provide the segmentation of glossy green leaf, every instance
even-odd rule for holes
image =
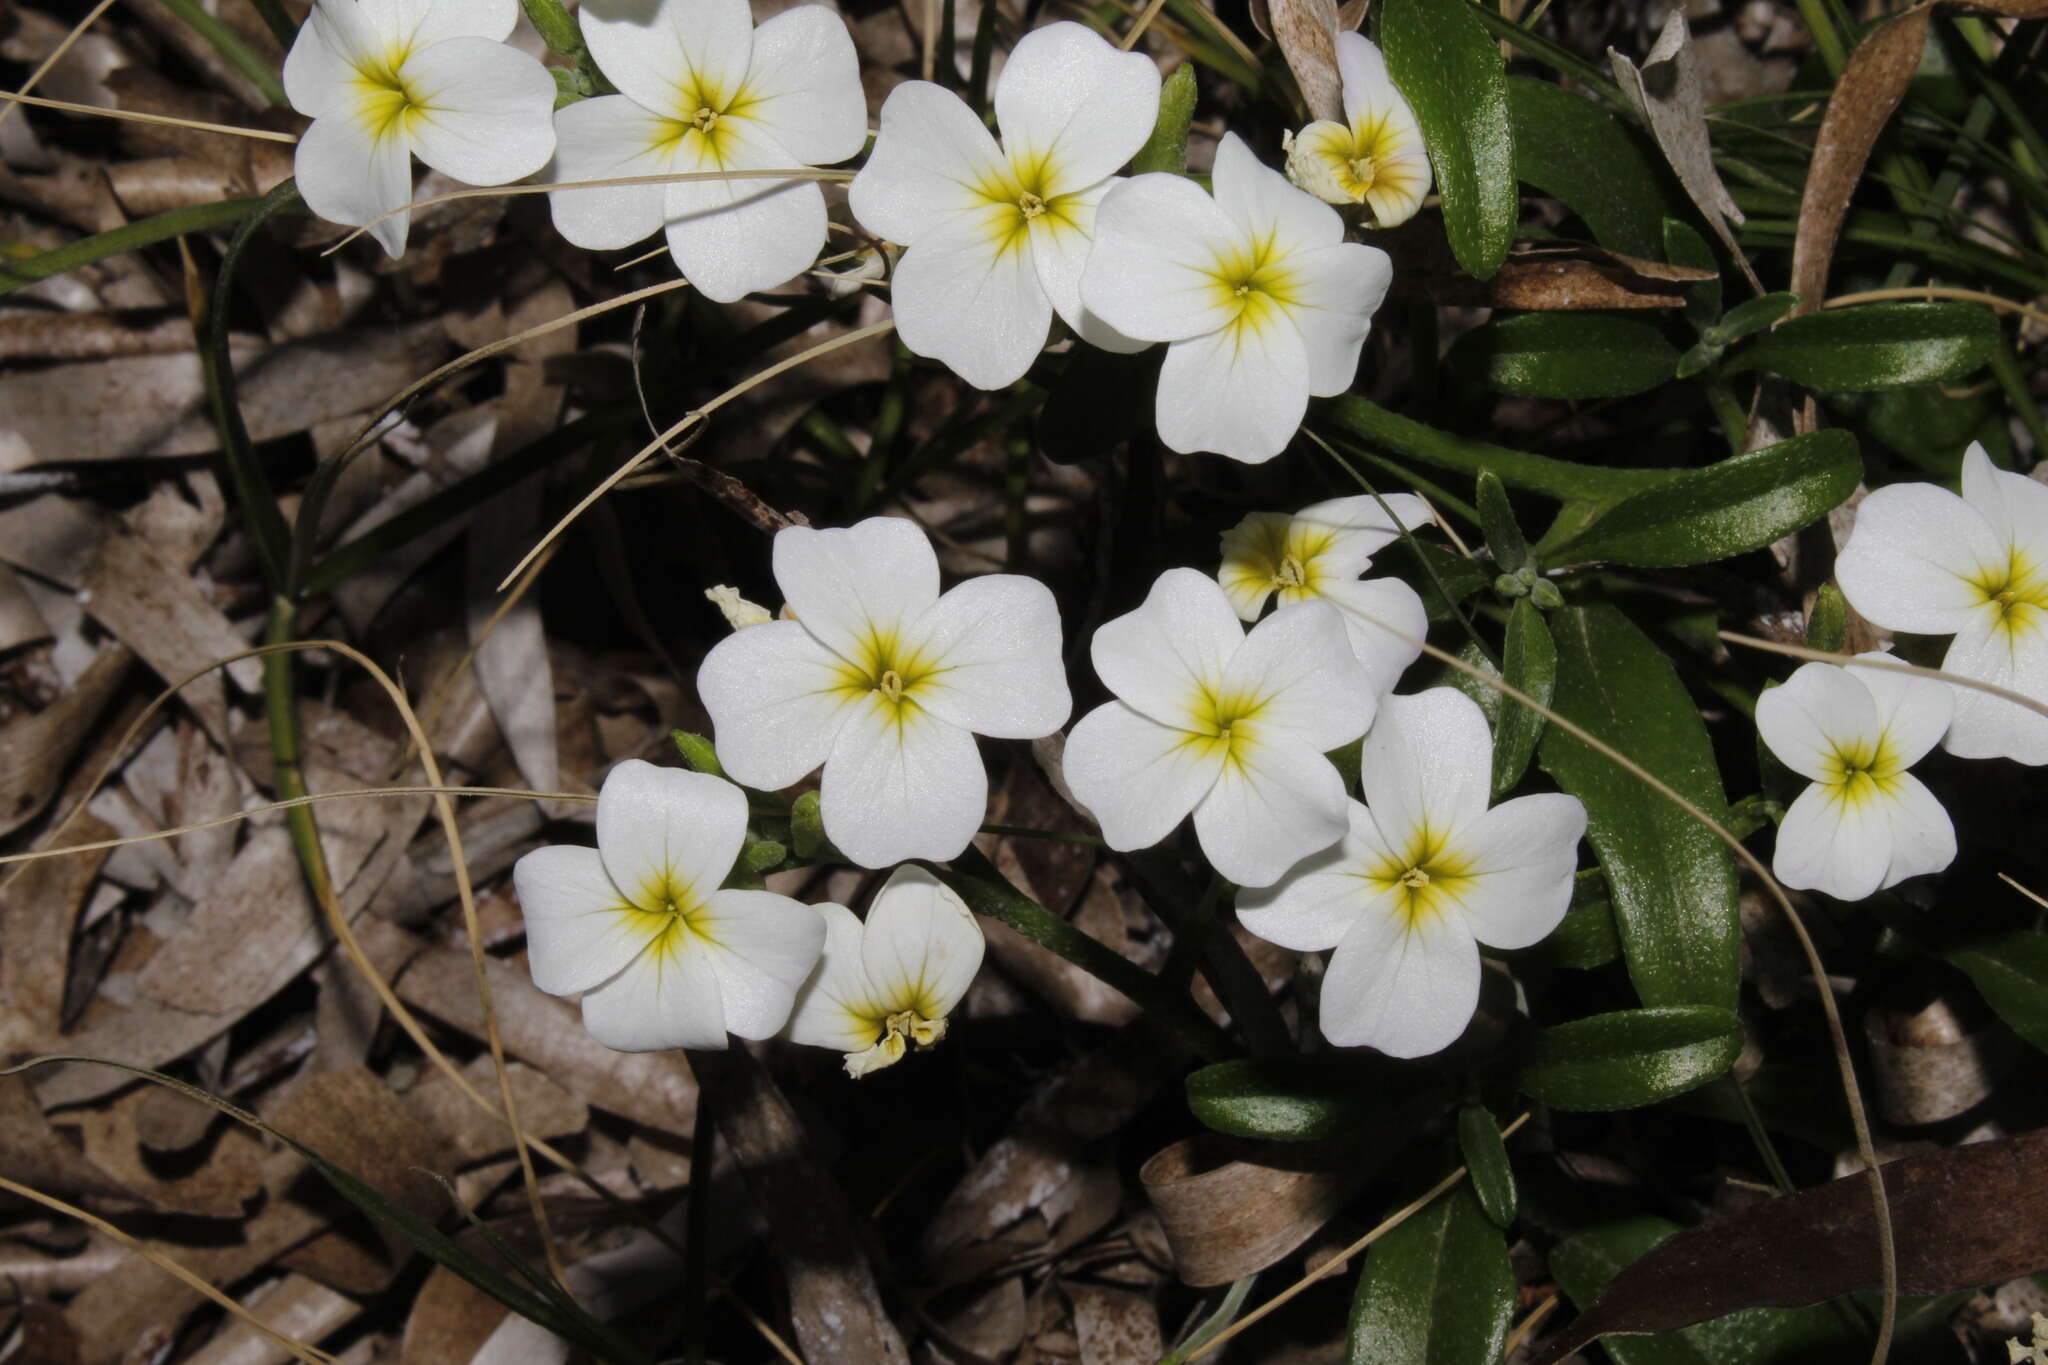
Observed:
[[[1515,1304],[1515,1283],[1501,1230],[1487,1217],[1470,1185],[1462,1183],[1386,1234],[1371,1250],[1351,1307],[1346,1358],[1348,1365],[1492,1365],[1500,1359]]]
[[[1744,1035],[1734,1011],[1710,1006],[1681,1006],[1613,1012],[1572,1021],[1539,1031],[1518,1081],[1529,1096],[1561,1109],[1603,1111],[1641,1107],[1690,1090],[1723,1074],[1740,1054]]]
[[[2014,931],[1945,953],[1945,958],[1968,975],[1985,1000],[2013,1030],[2039,1050],[2048,1051],[2048,934],[2034,931]]]
[[[1502,264],[1512,242],[1519,211],[1514,139],[1500,49],[1461,0],[1383,0],[1380,16],[1380,40],[1392,79],[1413,108],[1430,157],[1451,249],[1464,269],[1480,279],[1490,278]]]
[[[1632,395],[1652,389],[1672,378],[1679,354],[1656,326],[1639,318],[1599,312],[1537,312],[1504,316],[1465,335],[1452,350],[1449,361],[1494,391],[1519,396],[1581,399]]]
[[[1547,707],[1553,699],[1557,674],[1557,649],[1539,610],[1526,598],[1515,601],[1505,633],[1502,658],[1504,681]],[[1545,724],[1541,714],[1503,693],[1499,720],[1495,727],[1492,784],[1496,800],[1518,785],[1534,754]]]
[[[1585,970],[1600,967],[1619,958],[1621,952],[1611,899],[1604,877],[1598,869],[1587,869],[1576,874],[1570,905],[1558,927],[1538,945],[1528,951],[1557,966]]]
[[[1983,444],[1995,465],[2013,467],[2006,395],[1994,390],[1955,397],[1944,384],[1902,386],[1867,394],[1840,391],[1827,395],[1826,406],[1845,423],[1852,423],[1876,441],[1944,482],[1959,479],[1963,454],[1973,442]]]
[[[1732,1010],[1737,996],[1739,930],[1735,868],[1729,851],[1711,832],[1605,756],[1553,724],[1539,743],[1539,761],[1563,789],[1587,805],[1590,840],[1608,882],[1631,978],[1645,1006],[1706,1005]],[[1723,813],[1727,804],[1704,724],[1670,662],[1645,635],[1613,606],[1598,604],[1555,611],[1548,620],[1560,656],[1554,710],[1625,755],[1712,817]]]
[[[1187,1098],[1193,1115],[1208,1127],[1231,1136],[1286,1142],[1314,1141],[1341,1135],[1386,1114],[1393,1103],[1441,1085],[1439,1079],[1423,1069],[1363,1053],[1343,1053],[1229,1060],[1198,1069],[1186,1079]]]
[[[1483,1211],[1496,1226],[1505,1229],[1515,1220],[1517,1196],[1514,1178],[1505,1145],[1494,1115],[1482,1105],[1473,1104],[1460,1109],[1457,1130],[1460,1149],[1472,1188]]]
[[[1682,471],[1663,484],[1616,502],[1592,522],[1560,542],[1538,546],[1538,558],[1548,565],[1602,561],[1653,567],[1672,567],[1708,563],[1761,549],[1825,516],[1853,493],[1864,472],[1854,438],[1842,430],[1828,428],[1699,468]]]
[[[1505,485],[1542,493],[1561,499],[1605,504],[1672,478],[1675,470],[1614,468],[1586,465],[1470,440],[1403,417],[1362,398],[1348,396],[1331,401],[1324,410],[1330,422],[1342,435],[1411,459],[1476,476],[1482,469],[1492,471]]]
[[[1525,183],[1567,205],[1608,250],[1645,258],[1657,258],[1662,244],[1662,223],[1673,206],[1660,191],[1667,174],[1653,151],[1627,125],[1592,100],[1553,82],[1512,76],[1507,82],[1517,176]]]
[[[1477,478],[1475,502],[1484,536],[1497,568],[1504,573],[1513,574],[1528,562],[1528,547],[1508,502],[1504,486],[1499,478],[1489,470],[1482,470]]]
[[[1872,390],[1961,379],[1986,366],[2001,339],[1996,320],[1988,310],[1970,303],[1946,301],[1883,303],[1820,312],[1787,321],[1726,362],[1727,374],[1761,368],[1815,389]]]
[[[1182,174],[1186,171],[1186,146],[1197,97],[1197,86],[1193,65],[1183,64],[1162,82],[1157,119],[1149,139],[1132,160],[1132,174],[1155,172]]]
[[[1799,295],[1789,292],[1773,292],[1749,299],[1731,309],[1710,330],[1711,337],[1722,345],[1728,345],[1772,326],[1789,315],[1799,302]]]

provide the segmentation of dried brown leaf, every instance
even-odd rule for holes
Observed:
[[[30,862],[13,869],[0,884],[0,987],[0,1010],[7,1016],[0,1029],[12,1043],[25,1047],[58,1036],[65,992],[72,928],[108,854],[104,850]],[[65,834],[66,844],[93,843],[111,836],[114,831],[91,815],[81,815]]]
[[[1260,28],[1275,40],[1300,89],[1311,120],[1342,120],[1342,86],[1336,59],[1336,37],[1341,23],[1336,0],[1259,0],[1265,22]]]
[[[304,1342],[318,1342],[351,1322],[363,1309],[358,1302],[301,1274],[290,1274],[245,1301],[243,1306],[277,1333]],[[274,1341],[246,1322],[236,1321],[226,1325],[206,1345],[183,1360],[182,1365],[277,1365],[287,1358]]]
[[[93,731],[105,707],[126,676],[136,656],[124,646],[104,648],[72,689],[41,711],[0,728],[0,834],[11,832],[38,815],[60,788],[70,758]]]
[[[1356,1146],[1348,1140],[1339,1144],[1255,1143],[1204,1133],[1166,1147],[1145,1163],[1139,1174],[1173,1251],[1180,1280],[1197,1288],[1226,1284],[1279,1262],[1312,1236],[1347,1201],[1370,1171],[1354,1160]]]
[[[73,1200],[84,1198],[113,1198],[128,1203],[142,1202],[139,1195],[68,1142],[49,1122],[23,1076],[0,1077],[0,1175],[38,1191]],[[13,1204],[12,1196],[0,1196]]]
[[[107,313],[22,313],[0,317],[0,361],[41,361],[99,359],[123,356],[175,354],[192,351],[195,337],[189,316],[151,312],[115,312]],[[239,345],[253,345],[253,338],[237,337]]]
[[[1064,1287],[1073,1307],[1075,1331],[1079,1342],[1081,1365],[1151,1365],[1164,1354],[1165,1348],[1157,1306],[1149,1296],[1096,1285],[1069,1283]]]

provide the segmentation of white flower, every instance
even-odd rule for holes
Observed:
[[[294,175],[311,211],[331,221],[359,226],[408,203],[412,195],[411,156],[469,185],[493,186],[526,177],[545,165],[556,144],[550,116],[557,88],[540,61],[504,44],[518,17],[517,0],[317,0],[283,64],[283,82],[293,107],[314,120],[296,146]],[[393,258],[401,254],[407,235],[410,213],[398,213],[369,230]]]
[[[747,0],[586,0],[580,11],[581,29],[599,68],[623,94],[577,101],[556,113],[559,145],[549,179],[592,180],[654,175],[821,166],[853,157],[866,140],[866,107],[853,44],[841,18],[821,5],[799,5],[754,28]],[[734,179],[560,191],[549,196],[555,225],[569,241],[592,250],[627,246],[665,228],[672,259],[699,292],[720,303],[783,284],[812,265],[826,238],[826,208],[820,187],[813,181]]]
[[[1376,696],[1391,691],[1403,671],[1419,657],[1419,642],[1428,630],[1427,612],[1417,591],[1398,579],[1359,581],[1377,550],[1399,536],[1400,526],[1411,530],[1433,523],[1428,505],[1417,495],[1396,493],[1384,499],[1401,526],[1391,523],[1377,498],[1367,495],[1334,499],[1307,507],[1294,515],[1253,511],[1222,536],[1222,561],[1217,578],[1233,608],[1247,622],[1256,620],[1270,597],[1283,606],[1316,599],[1327,601],[1342,614],[1354,653],[1370,677]]]
[[[1161,440],[1177,452],[1211,451],[1254,464],[1281,453],[1301,423],[1309,397],[1338,395],[1350,387],[1370,322],[1392,279],[1389,258],[1376,248],[1343,242],[1344,226],[1338,214],[1260,163],[1235,134],[1225,134],[1215,154],[1213,199],[1188,179],[1163,173],[1135,176],[1106,194],[1096,216],[1096,243],[1081,280],[1082,298],[1105,322],[1131,337],[1169,343],[1155,403]]]
[[[1980,444],[1972,443],[1963,460],[1961,498],[1929,483],[1896,484],[1871,493],[1857,508],[1854,530],[1836,565],[1837,581],[1851,605],[1864,617],[1887,630],[1954,635],[1942,669],[2048,701],[2048,486],[1994,467]],[[2048,763],[2048,719],[2005,699],[1960,686],[1954,689],[1954,719],[1943,747],[1963,758],[2007,757],[2029,765]]]
[[[768,1038],[781,1029],[826,940],[824,923],[813,910],[786,897],[756,890],[720,889],[742,848],[747,824],[747,800],[740,789],[715,777],[628,760],[611,769],[599,794],[596,849],[551,845],[526,854],[514,867],[514,884],[525,918],[534,985],[556,996],[581,992],[584,1023],[596,1041],[619,1051],[724,1048],[728,1031],[748,1039]]]
[[[1342,32],[1337,38],[1337,59],[1342,82],[1344,121],[1319,120],[1288,140],[1287,177],[1304,189],[1329,204],[1366,203],[1378,227],[1390,227],[1406,221],[1418,211],[1432,183],[1431,169],[1419,127],[1410,106],[1392,82],[1378,46],[1356,32]]]
[[[1339,614],[1324,602],[1306,602],[1282,608],[1247,634],[1216,581],[1185,567],[1161,574],[1141,607],[1098,628],[1090,650],[1097,673],[1117,697],[1075,724],[1064,751],[1064,773],[1076,797],[1096,818],[1111,849],[1128,850],[1156,845],[1191,812],[1202,850],[1218,873],[1240,885],[1267,886],[1299,859],[1334,842],[1344,831],[1343,780],[1324,755],[1363,734],[1375,710],[1375,692],[1353,654]]]
[[[1013,49],[995,85],[994,104],[1003,137],[1000,145],[961,99],[936,84],[914,80],[897,86],[883,104],[875,146],[850,188],[851,211],[867,230],[909,248],[896,267],[891,292],[898,333],[908,350],[940,361],[977,388],[999,389],[1021,378],[1046,341],[1054,311],[1086,340],[1114,351],[1142,349],[1083,310],[1079,281],[1093,235],[1097,204],[1117,179],[1111,175],[1145,145],[1157,117],[1160,77],[1150,57],[1118,51],[1080,24],[1059,21],[1026,35]]]
[[[877,516],[846,529],[785,528],[773,540],[773,568],[793,620],[774,620],[738,631],[711,649],[698,674],[699,696],[715,724],[719,758],[734,780],[759,789],[784,789],[822,764],[821,813],[826,835],[848,858],[866,867],[884,867],[910,858],[951,859],[965,848],[985,816],[988,782],[973,736],[1038,738],[1059,729],[1072,709],[1060,655],[1061,636],[1057,604],[1043,583],[1013,574],[969,578],[941,596],[937,560],[923,532],[908,520]]]
[[[1334,949],[1322,987],[1320,1025],[1329,1042],[1342,1046],[1368,1045],[1399,1058],[1439,1052],[1461,1036],[1477,1005],[1481,970],[1478,943],[1505,950],[1531,946],[1555,929],[1569,904],[1586,811],[1576,798],[1556,793],[1520,797],[1488,810],[1493,745],[1483,713],[1472,699],[1450,688],[1435,688],[1413,696],[1389,696],[1362,750],[1363,803],[1349,803],[1349,828],[1340,845],[1300,865],[1270,891],[1241,893],[1237,901],[1239,919],[1251,933],[1304,953]]]
[[[1813,781],[1788,809],[1778,831],[1773,871],[1786,887],[1820,890],[1840,900],[1859,900],[1908,877],[1944,869],[1957,853],[1953,826],[1941,803],[1907,769],[1935,746],[1958,710],[1949,685],[1895,671],[1813,662],[1801,666],[1784,685],[1766,691],[1758,701],[1754,719],[1765,744],[1789,768]],[[1875,651],[1858,659],[1885,659],[1891,656]]]
[[[898,1062],[910,1046],[932,1047],[946,1035],[950,1013],[965,994],[981,964],[986,944],[980,927],[962,899],[923,868],[907,864],[896,869],[874,899],[864,923],[844,906],[828,903],[814,907],[828,926],[823,957],[799,997],[786,1032],[793,1042],[843,1051],[847,1073],[855,1078]]]

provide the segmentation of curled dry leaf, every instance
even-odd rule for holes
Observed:
[[[1347,1139],[1334,1143],[1257,1143],[1204,1133],[1164,1148],[1141,1167],[1140,1176],[1173,1251],[1180,1280],[1197,1288],[1224,1285],[1277,1263],[1304,1243],[1342,1207],[1371,1171],[1355,1159],[1355,1145]]]
[[[1865,1029],[1882,1113],[1888,1122],[1911,1126],[1936,1123],[1962,1114],[1990,1096],[1993,1086],[1989,1050],[1993,1034],[1971,1031],[1946,1000],[1937,999],[1918,1011],[1874,1008],[1865,1015]]]

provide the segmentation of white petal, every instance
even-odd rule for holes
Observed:
[[[1761,738],[1782,763],[1801,775],[1814,780],[1830,780],[1841,776],[1837,754],[1874,751],[1881,736],[1875,700],[1860,678],[1835,665],[1817,662],[1802,665],[1784,684],[1761,694],[1754,717]]]
[[[1226,133],[1217,146],[1213,177],[1215,201],[1236,228],[1236,235],[1240,241],[1263,243],[1272,255],[1290,261],[1297,253],[1342,242],[1344,231],[1343,222],[1334,209],[1290,183],[1282,173],[1262,163],[1236,133]]]
[[[895,87],[882,105],[875,144],[849,187],[849,205],[855,217],[870,233],[911,246],[956,215],[987,207],[980,187],[1002,183],[1008,173],[993,136],[958,96],[930,82],[910,81]]]
[[[1057,602],[1043,583],[1020,575],[996,574],[967,579],[950,590],[904,629],[906,649],[939,670],[913,684],[916,703],[956,727],[996,738],[1033,739],[1052,733],[1066,723],[1072,707],[1061,652],[1061,630]]]
[[[1091,711],[1071,729],[1063,754],[1064,773],[1075,796],[1101,826],[1105,843],[1120,852],[1149,847],[1163,840],[1213,787],[1225,764],[1221,746],[1192,742],[1189,733],[1161,725],[1123,703],[1113,701]]]
[[[1099,201],[1122,180],[1112,177],[1084,190],[1059,198],[1050,211],[1028,222],[1030,249],[1037,277],[1054,310],[1086,342],[1116,353],[1135,353],[1152,343],[1127,337],[1082,305],[1080,280],[1093,247],[1094,222]]]
[[[1094,184],[1121,167],[1144,146],[1157,119],[1161,81],[1157,67],[1146,54],[1120,52],[1092,30],[1071,21],[1055,23],[1029,33],[1017,43],[1003,67],[993,93],[1004,150],[1013,164],[1044,163],[1046,189],[1062,195]]]
[[[1320,1022],[1325,1037],[1337,1046],[1372,1046],[1392,1057],[1407,1058],[1433,1054],[1455,1042],[1469,1024],[1478,1002],[1481,966],[1476,944],[1457,917],[1437,915],[1412,922],[1392,911],[1363,919],[1333,953],[1322,987]]]
[[[1243,621],[1254,622],[1277,587],[1277,577],[1287,550],[1289,531],[1293,520],[1284,514],[1269,512],[1250,512],[1221,537],[1221,562],[1217,577],[1228,601]]]
[[[588,48],[605,76],[622,92],[650,110],[688,119],[696,110],[681,108],[685,93],[722,105],[741,92],[749,69],[754,29],[747,0],[582,0],[578,19]]]
[[[1018,218],[1013,209],[980,213],[953,213],[921,233],[898,263],[890,288],[899,335],[910,351],[942,362],[967,382],[986,391],[1006,387],[1022,377],[1047,341],[1053,311],[1032,259],[1029,233],[1010,234],[1001,228],[1002,213]]]
[[[977,920],[959,896],[922,867],[907,865],[895,869],[870,906],[861,950],[865,973],[877,996],[893,1013],[910,1008],[928,1020],[947,1017],[966,993],[982,963],[986,942]]]
[[[1288,267],[1298,282],[1300,300],[1288,313],[1302,335],[1307,353],[1309,394],[1329,397],[1349,390],[1356,373],[1360,352],[1370,328],[1370,319],[1383,301],[1392,278],[1391,259],[1378,248],[1352,243],[1299,252],[1288,259]]]
[[[282,76],[288,98],[296,111],[316,119],[342,106],[357,67],[382,55],[382,41],[355,0],[316,0],[284,61]]]
[[[1957,846],[1953,823],[1938,799],[1914,775],[1902,774],[1894,778],[1886,813],[1890,829],[1890,862],[1882,885],[1888,888],[1912,876],[1944,870],[1955,858]]]
[[[742,1038],[763,1039],[779,1032],[788,1020],[795,996],[818,961],[825,941],[825,922],[809,907],[784,896],[757,890],[725,889],[711,895],[707,909],[691,920],[691,928],[718,978],[725,1028]]]
[[[1346,579],[1358,577],[1369,565],[1371,556],[1400,536],[1402,529],[1418,530],[1435,524],[1433,515],[1426,501],[1413,493],[1392,493],[1377,496],[1362,494],[1326,500],[1302,509],[1293,519],[1302,531],[1313,531],[1323,547],[1314,554],[1316,572]]]
[[[1951,725],[1955,711],[1954,689],[1935,679],[1921,677],[1883,667],[1850,667],[1848,675],[1862,683],[1873,699],[1878,727],[1891,758],[1899,767],[1910,767],[1938,744]],[[1873,651],[1855,656],[1860,660],[1900,662],[1886,651]]]
[[[1988,613],[1981,614],[1956,636],[1943,661],[1943,670],[2006,688],[2039,700],[2048,700],[2048,634],[2039,611],[2015,612],[2004,624]],[[2048,764],[2048,718],[2006,699],[1959,686],[1954,688],[1954,717],[1943,748],[1962,758],[2010,758],[2027,765]]]
[[[1450,837],[1485,811],[1491,790],[1492,740],[1483,712],[1471,698],[1453,688],[1435,687],[1414,695],[1384,697],[1376,722],[1366,738],[1361,755],[1361,781],[1365,801],[1384,837],[1404,855],[1413,856],[1425,833],[1435,840]]]
[[[1320,595],[1342,614],[1352,650],[1369,677],[1376,697],[1392,690],[1407,667],[1417,659],[1428,626],[1426,609],[1417,591],[1401,580],[1391,578],[1335,582],[1323,588]]]
[[[662,922],[634,911],[611,881],[596,849],[563,845],[538,848],[520,858],[514,868],[514,885],[526,926],[530,972],[537,988],[561,996],[587,990],[613,976],[646,946]]]
[[[1962,462],[1961,486],[1964,500],[1987,520],[2000,544],[2018,551],[2022,558],[2032,563],[2038,572],[2048,558],[2048,487],[2026,475],[1996,468],[1979,442],[1971,443]]]
[[[1194,808],[1194,823],[1204,854],[1218,873],[1240,886],[1270,886],[1303,858],[1342,839],[1347,827],[1346,798],[1341,777],[1321,752],[1290,738],[1234,744],[1229,761],[1213,786]]]
[[[799,1044],[829,1048],[841,1052],[858,1052],[876,1042],[879,1023],[888,1013],[868,982],[862,959],[863,922],[844,906],[827,902],[810,907],[822,918],[826,931],[822,957],[796,999],[785,1034]]]
[[[611,769],[600,790],[597,815],[598,846],[608,875],[628,900],[644,909],[656,910],[672,899],[680,907],[707,900],[730,872],[744,840],[747,817],[746,796],[736,785],[712,776],[628,759]]]
[[[650,113],[622,94],[580,100],[555,113],[556,151],[544,177],[551,181],[600,180],[670,173],[673,145],[667,142],[673,122]],[[587,250],[609,250],[630,245],[663,228],[666,187],[658,184],[553,192],[548,197],[555,228],[570,242]]]
[[[1395,101],[1405,104],[1405,100],[1393,84],[1380,48],[1362,34],[1348,30],[1338,35],[1336,47],[1337,65],[1342,84],[1344,117],[1347,123],[1356,124],[1361,117],[1375,113]]]
[[[616,1051],[634,1052],[686,1048],[715,1051],[728,1045],[718,977],[706,952],[687,934],[667,936],[643,952],[613,978],[582,996],[583,1021],[592,1038]]]
[[[697,678],[699,696],[712,721],[721,763],[736,781],[765,791],[787,788],[824,762],[859,692],[849,687],[851,669],[796,621],[773,621],[739,630],[717,643],[705,658]]]
[[[1318,601],[1285,606],[1253,627],[1226,667],[1224,695],[1256,700],[1255,735],[1262,745],[1270,739],[1282,739],[1321,754],[1360,738],[1370,723],[1379,697],[1354,654],[1341,615],[1328,604]]]
[[[777,533],[772,546],[773,571],[792,615],[831,650],[858,663],[874,635],[894,640],[939,598],[939,571],[936,557],[923,530],[906,518],[870,517],[848,528],[787,527]]]
[[[1874,792],[1859,800],[1841,801],[1841,788],[1814,783],[1795,799],[1779,827],[1772,868],[1778,880],[1791,889],[1818,890],[1845,902],[1863,899],[1882,887],[1893,855],[1889,801]],[[1869,791],[1868,782],[1858,785]]]
[[[381,32],[390,36],[395,46],[416,50],[450,38],[469,37],[500,43],[510,36],[518,17],[518,0],[362,0],[362,7]]]
[[[1138,609],[1102,624],[1091,641],[1091,658],[1097,674],[1118,698],[1160,723],[1188,727],[1204,696],[1220,690],[1231,658],[1244,643],[1244,629],[1217,584],[1193,569],[1175,568],[1159,575]]]
[[[779,145],[787,149],[801,165],[822,166],[857,156],[867,139],[867,109],[855,50],[844,20],[822,4],[803,4],[768,19],[753,33],[751,62],[746,81],[746,118],[759,122]]]
[[[1463,910],[1467,929],[1480,942],[1499,949],[1518,949],[1536,944],[1554,930],[1569,907],[1577,862],[1577,848],[1587,826],[1585,807],[1576,797],[1546,792],[1507,801],[1462,828],[1450,853],[1470,868],[1468,876],[1453,883],[1450,892]]]
[[[315,121],[300,138],[295,153],[295,176],[300,192],[313,213],[336,224],[361,225],[409,202],[412,188],[410,140],[393,130],[379,135],[352,109],[337,107]],[[394,259],[403,252],[410,216],[407,210],[377,223],[369,232]]]
[[[1271,309],[1257,326],[1245,320],[1209,334],[1170,344],[1162,368],[1155,406],[1160,439],[1178,453],[1209,451],[1248,463],[1263,463],[1282,453],[1301,424],[1309,398],[1306,349],[1299,330]]]
[[[854,863],[876,869],[917,857],[943,861],[960,855],[984,819],[987,802],[987,775],[972,735],[911,704],[893,706],[871,691],[862,705],[853,708],[826,763],[821,786],[821,813],[827,837]]]
[[[1387,849],[1366,808],[1355,800],[1346,802],[1347,830],[1340,842],[1300,862],[1270,888],[1243,888],[1235,899],[1238,918],[1250,932],[1270,942],[1300,952],[1327,951],[1337,946],[1364,915],[1389,913],[1391,893],[1379,889],[1363,875],[1392,861],[1395,855]]]
[[[780,287],[810,267],[819,254],[827,233],[824,199],[816,182],[778,179],[712,179],[668,184],[663,207],[671,256],[699,293],[716,302],[732,302],[752,292]],[[720,125],[715,150],[701,135],[685,136],[674,161],[673,170],[692,173],[789,168],[797,160],[750,120],[736,119]]]
[[[1184,177],[1157,173],[1137,176],[1112,187],[1096,207],[1093,245],[1081,277],[1081,295],[1086,308],[1123,334],[1148,341],[1177,341],[1213,332],[1232,320],[1228,292],[1219,288],[1216,275],[1219,257],[1239,246],[1234,226],[1210,196]]]
[[[1411,107],[1391,81],[1379,49],[1358,33],[1339,33],[1337,47],[1338,65],[1342,80],[1345,120],[1356,145],[1361,142],[1374,163],[1372,180],[1365,197],[1378,227],[1395,226],[1413,216],[1431,187],[1432,175],[1423,139]]]
[[[415,151],[426,164],[470,185],[492,186],[520,179],[542,169],[556,150],[552,111],[557,88],[540,61],[505,44],[480,38],[453,38],[419,50],[404,63],[403,74],[422,104],[411,125]]]
[[[1887,629],[1933,634],[1957,632],[1985,600],[1979,583],[2002,579],[2010,561],[1981,510],[1930,483],[1892,485],[1872,493],[1857,507],[1854,529],[1836,564],[1836,579],[1846,597],[1861,615]]]

